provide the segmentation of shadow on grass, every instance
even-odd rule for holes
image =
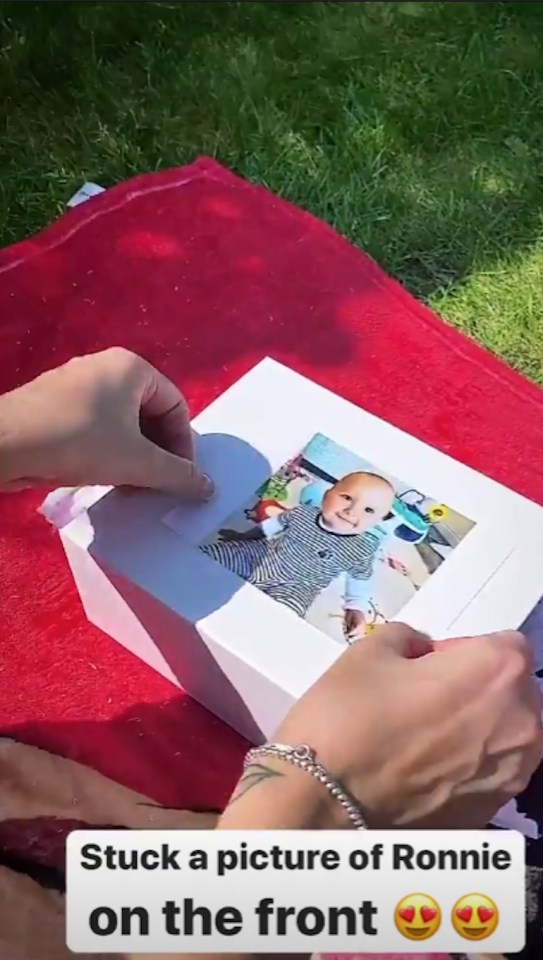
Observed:
[[[543,7],[528,3],[220,3],[52,3],[1,4],[0,88],[5,132],[0,170],[4,187],[2,235],[6,243],[44,225],[85,175],[109,183],[141,171],[177,165],[205,152],[320,216],[365,249],[418,295],[427,298],[500,259],[531,247],[541,234],[543,128],[540,123],[543,88]]]

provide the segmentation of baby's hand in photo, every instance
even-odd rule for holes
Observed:
[[[241,542],[251,540],[257,540],[262,539],[263,535],[261,528],[257,525],[249,529],[242,532],[234,529],[225,528],[219,531],[219,536],[222,541],[236,541]]]
[[[396,559],[392,556],[388,556],[387,559],[388,566],[393,570],[400,573],[404,576],[408,576],[408,571],[405,565],[400,561]]]
[[[345,613],[344,620],[345,632],[349,640],[353,641],[358,639],[362,639],[365,635],[366,619],[363,613],[357,610],[346,610]]]
[[[221,541],[233,541],[238,540],[242,538],[239,532],[233,529],[226,528],[219,530],[218,535]]]

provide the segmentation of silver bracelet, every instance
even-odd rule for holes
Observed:
[[[305,771],[321,782],[329,792],[341,805],[354,828],[359,830],[368,828],[360,806],[354,797],[350,796],[331,776],[323,765],[317,761],[315,751],[309,746],[304,744],[294,747],[277,743],[268,743],[249,749],[244,762],[244,769],[264,757],[270,757],[284,760]]]

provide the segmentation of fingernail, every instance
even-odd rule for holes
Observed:
[[[201,478],[202,486],[202,495],[204,500],[208,501],[212,499],[215,493],[215,485],[213,481],[210,476],[206,474],[202,474]]]

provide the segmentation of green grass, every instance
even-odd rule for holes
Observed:
[[[539,383],[543,384],[543,3],[473,3],[207,2],[198,3],[0,2],[0,243],[9,243],[47,224],[85,178],[107,185],[139,172],[185,163],[204,152],[320,216],[365,249],[421,299]]]

